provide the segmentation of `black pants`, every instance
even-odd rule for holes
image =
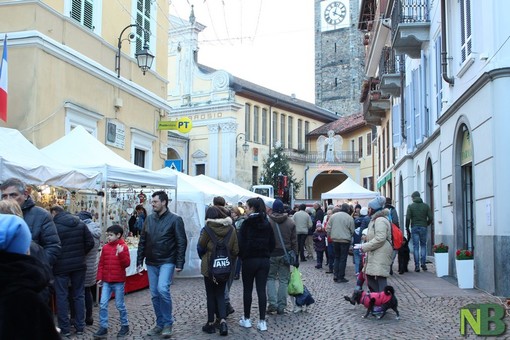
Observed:
[[[300,258],[301,261],[306,260],[304,253],[304,247],[306,239],[308,235],[306,234],[299,234],[297,235],[298,239],[298,250]]]
[[[242,272],[243,292],[244,318],[250,318],[252,299],[253,284],[255,280],[258,299],[259,313],[259,320],[265,320],[266,307],[267,303],[266,286],[270,265],[270,258],[247,258],[243,259]]]
[[[206,293],[207,301],[208,322],[210,323],[214,322],[215,316],[216,311],[220,320],[226,318],[225,290],[226,282],[218,282],[217,284],[207,277],[204,277],[204,281]]]
[[[348,256],[348,252],[350,245],[350,243],[333,242],[334,252],[335,257],[333,270],[334,278],[339,279],[345,279],[345,274],[346,264]]]

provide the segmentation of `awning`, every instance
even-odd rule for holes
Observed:
[[[389,181],[392,179],[392,173],[391,171],[385,175],[378,180],[377,183],[377,189],[378,189],[384,185]]]

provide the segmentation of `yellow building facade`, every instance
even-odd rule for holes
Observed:
[[[18,129],[38,148],[44,147],[66,134],[78,125],[82,125],[94,136],[124,158],[149,169],[158,169],[163,166],[167,151],[167,133],[156,130],[158,122],[170,109],[166,101],[168,37],[168,14],[160,9],[167,8],[164,0],[126,1],[89,1],[56,0],[52,1],[0,1],[0,32],[7,35],[9,76],[8,85],[8,123],[0,122],[1,126]],[[135,55],[145,43],[155,57],[151,68],[143,75],[136,62]],[[121,43],[119,78],[116,70],[119,39]],[[141,27],[127,27],[139,22]]]

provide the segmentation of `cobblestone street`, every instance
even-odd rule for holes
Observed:
[[[255,289],[251,317],[254,325],[252,329],[240,328],[238,321],[242,315],[242,280],[234,281],[231,292],[231,300],[236,312],[228,318],[229,337],[236,339],[456,339],[477,338],[468,326],[468,337],[461,336],[459,329],[460,325],[459,308],[471,303],[502,302],[497,298],[476,289],[460,290],[452,278],[436,278],[433,264],[428,264],[429,270],[416,273],[412,271],[403,275],[395,274],[389,280],[389,284],[394,286],[399,303],[400,319],[395,318],[395,314],[391,309],[381,321],[373,317],[361,319],[366,310],[360,305],[353,306],[343,299],[343,295],[350,294],[356,285],[351,256],[347,268],[348,283],[334,283],[332,274],[326,274],[324,269],[319,270],[314,268],[315,262],[310,260],[301,264],[304,282],[312,294],[316,302],[310,307],[308,312],[295,314],[292,311],[291,298],[284,315],[267,315],[268,332],[257,332],[258,309]],[[171,289],[174,305],[175,323],[172,339],[213,339],[219,337],[219,333],[213,334],[206,334],[200,329],[207,319],[205,296],[202,278],[185,279],[177,278]],[[129,339],[146,339],[145,332],[154,326],[154,317],[149,290],[144,290],[128,294],[125,298],[128,310],[131,330]],[[111,301],[109,338],[114,339],[119,328],[118,317],[113,301]],[[72,335],[77,339],[91,339],[98,326],[98,310],[95,306],[94,326],[87,326],[84,337]],[[509,320],[508,315],[505,319],[508,330]],[[510,338],[509,334],[502,338]]]

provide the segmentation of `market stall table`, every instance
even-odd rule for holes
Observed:
[[[143,264],[143,270],[139,273],[137,273],[137,264],[136,266],[138,248],[129,248],[130,256],[130,266],[126,270],[126,274],[125,293],[127,293],[147,288],[149,286],[147,270],[146,271],[145,261]]]

